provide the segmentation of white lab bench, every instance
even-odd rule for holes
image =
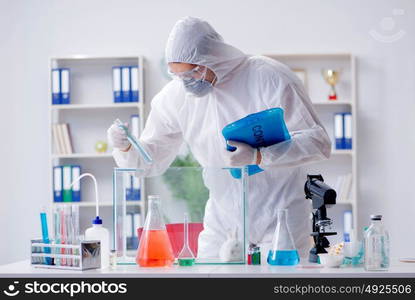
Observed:
[[[98,277],[103,278],[194,278],[220,278],[224,277],[235,278],[271,277],[276,278],[340,278],[344,277],[349,278],[375,278],[408,277],[415,278],[415,263],[404,263],[393,259],[389,271],[368,272],[361,268],[353,268],[349,267],[343,268],[304,268],[300,266],[287,267],[277,266],[269,266],[266,263],[260,266],[240,265],[198,265],[190,267],[182,267],[175,265],[170,268],[141,268],[134,265],[120,265],[113,269],[77,271],[37,268],[31,267],[28,260],[0,266],[0,277],[17,278],[29,277],[46,278],[94,278]]]

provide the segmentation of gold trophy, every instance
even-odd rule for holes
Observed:
[[[323,69],[322,72],[323,77],[325,80],[330,86],[330,92],[328,96],[328,100],[333,101],[333,100],[337,100],[337,94],[335,89],[335,85],[336,85],[339,79],[339,71],[331,69]]]

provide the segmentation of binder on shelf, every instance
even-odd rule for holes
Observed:
[[[140,213],[134,213],[133,216],[134,233],[135,236],[137,236],[137,229],[143,226],[142,224],[142,220],[141,215]]]
[[[133,223],[133,214],[129,213],[127,213],[126,216],[126,225],[125,223],[126,233],[125,231],[126,237],[127,249],[136,249],[134,248],[133,247],[133,230],[134,232]]]
[[[71,139],[69,127],[69,124],[65,123],[63,123],[62,125],[61,123],[62,129],[63,138],[65,150],[65,154],[71,154],[73,153],[73,149]]]
[[[65,165],[62,167],[63,171],[62,170],[63,178],[63,202],[72,202],[72,191],[71,187],[72,179],[72,169],[71,165]]]
[[[334,116],[334,131],[335,145],[335,149],[344,149],[344,128],[343,113],[336,113]]]
[[[135,201],[139,201],[141,199],[140,194],[140,178],[137,177],[132,175],[132,195],[131,200]]]
[[[345,211],[343,217],[343,225],[344,241],[346,242],[350,242],[350,233],[352,232],[353,224],[352,215],[352,211],[348,210],[349,211]]]
[[[131,66],[130,69],[131,88],[131,97],[130,101],[133,102],[137,102],[139,101],[139,97],[138,78],[138,66]]]
[[[352,175],[353,174],[349,173],[348,174],[339,176],[337,179],[336,185],[335,185],[338,197],[337,196],[337,201],[338,203],[343,202],[348,202],[350,199],[350,193],[352,185]]]
[[[59,133],[58,124],[53,124],[52,127],[53,142],[55,149],[55,153],[57,154],[61,154],[63,153],[63,149],[60,140]]]
[[[122,102],[130,102],[131,97],[130,96],[130,68],[127,66],[123,67],[121,67],[121,92]]]
[[[62,167],[60,166],[57,166],[53,167],[53,196],[54,202],[63,202],[62,183]]]
[[[70,104],[70,70],[67,68],[63,68],[61,69],[60,70],[61,90],[61,99],[60,103],[63,104]]]
[[[130,118],[131,129],[131,133],[137,140],[140,136],[139,129],[139,115],[137,114],[132,114]]]
[[[344,149],[352,149],[352,117],[351,113],[345,113],[343,114],[344,122]]]
[[[122,102],[121,87],[121,67],[113,67],[113,91],[114,103],[117,103]]]
[[[60,70],[58,69],[52,69],[51,72],[51,83],[52,89],[51,87],[52,93],[52,105],[61,104],[60,93],[61,95],[60,80]]]
[[[125,181],[124,179],[125,185],[125,200],[127,201],[131,201],[132,199],[132,179],[130,174],[125,173],[124,175],[125,177]]]
[[[58,137],[58,141],[60,145],[61,149],[62,152],[59,154],[66,154],[68,153],[66,147],[66,146],[64,138],[64,132],[63,124],[56,124],[57,131]]]
[[[138,236],[137,229],[141,227],[142,227],[141,216],[141,214],[139,213],[135,213],[132,215],[133,219],[133,232],[132,243],[133,249],[136,249],[138,246]]]
[[[81,200],[81,194],[80,181],[77,181],[72,187],[72,201],[75,202],[80,202]],[[74,180],[80,176],[81,172],[81,167],[78,165],[72,165],[71,168],[72,172],[71,175],[71,179]]]

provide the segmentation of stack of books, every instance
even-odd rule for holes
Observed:
[[[70,131],[69,124],[65,123],[56,123],[58,124],[53,124],[52,129],[53,139],[53,143],[55,147],[55,154],[71,154],[74,152],[72,142]]]
[[[337,202],[349,202],[350,200],[350,194],[352,183],[352,174],[350,173],[348,174],[339,176],[337,179],[336,186],[335,184],[335,189],[337,193]]]

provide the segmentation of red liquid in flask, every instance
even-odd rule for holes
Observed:
[[[175,258],[174,257],[172,247],[166,230],[144,230],[141,237],[138,251],[136,259],[137,264],[142,267],[164,267],[171,266],[173,263]]]

